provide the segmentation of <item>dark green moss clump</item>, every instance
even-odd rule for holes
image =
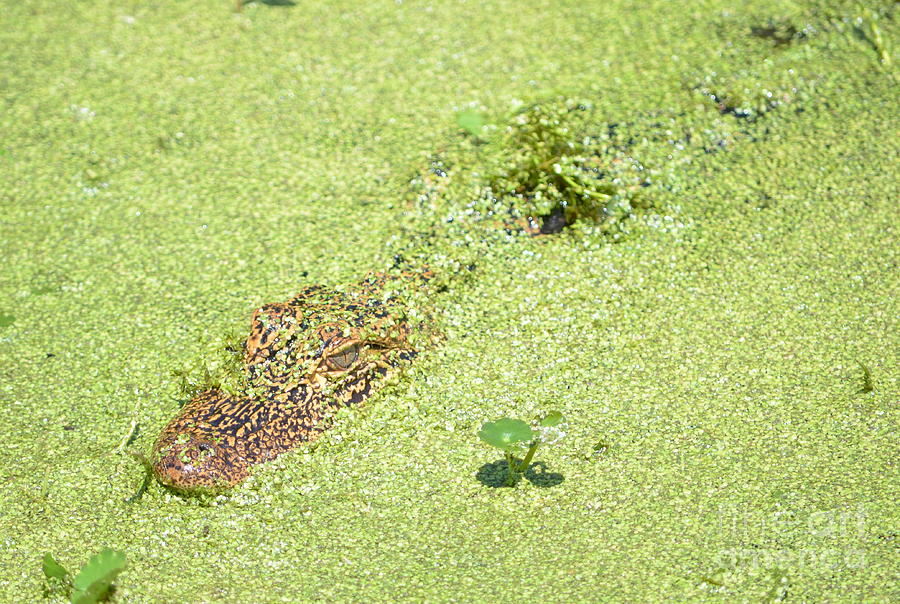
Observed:
[[[643,182],[639,174],[641,167],[609,153],[602,137],[590,136],[588,127],[593,106],[589,101],[558,98],[524,107],[515,112],[502,132],[498,142],[500,152],[494,155],[488,182],[492,194],[512,199],[515,206],[532,221],[540,219],[542,232],[554,232],[581,219],[610,227],[630,215]]]
[[[511,112],[474,132],[465,128],[470,137],[433,158],[429,169],[412,179],[415,204],[425,225],[443,211],[445,223],[462,233],[480,224],[508,232],[554,233],[574,224],[606,233],[618,232],[620,225],[638,209],[652,206],[644,192],[650,180],[642,163],[632,156],[630,145],[622,143],[617,125],[596,120],[593,102],[584,99],[556,96],[529,104],[519,104]]]

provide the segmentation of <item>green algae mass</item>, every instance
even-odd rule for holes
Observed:
[[[0,395],[6,420],[0,423],[0,601],[34,601],[43,595],[42,556],[77,562],[106,546],[126,553],[130,565],[115,581],[118,601],[499,600],[613,601],[797,599],[890,601],[896,599],[898,300],[896,25],[893,3],[661,2],[415,2],[249,3],[236,15],[228,2],[47,4],[27,0],[6,5],[2,15],[0,169],[4,184],[0,244],[6,268],[0,275]],[[477,249],[477,270],[449,284],[438,309],[442,342],[423,353],[399,381],[358,408],[347,409],[323,439],[264,466],[234,493],[206,499],[181,498],[152,483],[137,500],[143,469],[119,448],[139,422],[132,447],[145,451],[185,397],[172,370],[191,364],[223,333],[246,330],[252,308],[293,295],[308,283],[350,283],[415,244],[424,224],[441,225],[442,236],[422,241],[423,253],[450,266]],[[492,211],[482,194],[497,160],[489,139],[510,110],[560,96],[591,101],[584,132],[613,155],[641,164],[648,203],[611,232],[586,225],[551,238],[465,236]],[[496,489],[477,480],[479,469],[498,460],[475,436],[486,418],[535,416],[550,407],[564,413],[570,427],[545,468],[564,479]],[[486,114],[482,145],[460,134],[456,116],[468,107]],[[600,441],[608,448],[602,456],[584,454]]]

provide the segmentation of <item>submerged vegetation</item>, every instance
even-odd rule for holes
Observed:
[[[433,161],[431,169],[412,180],[417,205],[428,212],[444,211],[453,216],[447,221],[468,224],[483,222],[513,231],[535,234],[557,233],[578,223],[580,228],[613,234],[620,232],[621,223],[637,211],[651,206],[651,200],[643,194],[643,188],[649,186],[648,176],[640,162],[614,143],[614,128],[602,127],[602,133],[594,132],[599,123],[595,120],[593,103],[585,97],[551,94],[547,98],[527,104],[517,100],[510,112],[490,123],[481,111],[469,107],[457,113],[457,125],[470,136],[467,144],[454,146]]]
[[[613,229],[615,224],[631,215],[635,207],[642,205],[640,190],[644,183],[641,166],[608,156],[602,140],[588,135],[589,115],[593,107],[589,101],[562,97],[528,105],[515,111],[507,126],[501,130],[497,143],[501,151],[488,156],[488,189],[492,195],[511,200],[521,213],[533,220],[539,217],[541,233],[557,232],[581,220],[595,223],[606,229]]]

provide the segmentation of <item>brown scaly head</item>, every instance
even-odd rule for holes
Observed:
[[[158,480],[165,485],[184,492],[214,492],[234,486],[248,476],[251,467],[313,439],[327,427],[329,417],[337,408],[361,402],[417,353],[409,341],[414,328],[400,299],[388,291],[394,287],[417,287],[431,278],[427,271],[392,278],[377,272],[351,288],[329,289],[319,286],[309,287],[287,302],[264,305],[253,313],[250,334],[246,341],[243,367],[245,387],[236,395],[217,389],[207,389],[185,406],[161,433],[154,446],[151,465]]]

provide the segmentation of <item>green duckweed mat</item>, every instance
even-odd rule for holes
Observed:
[[[439,601],[897,601],[899,295],[897,34],[893,2],[512,2],[248,2],[239,15],[227,1],[50,3],[5,1],[0,18],[0,252],[0,544],[0,601],[34,601],[47,596],[40,560],[47,551],[72,569],[106,546],[125,552],[128,562],[112,597],[120,602]],[[508,242],[440,302],[441,345],[425,352],[397,383],[342,416],[322,440],[263,466],[240,489],[212,499],[183,498],[153,483],[137,498],[144,471],[127,451],[149,451],[156,433],[182,404],[172,370],[196,358],[223,329],[245,324],[253,307],[289,296],[310,283],[339,284],[381,267],[408,204],[411,180],[461,138],[456,113],[470,107],[494,117],[521,102],[572,92],[596,102],[598,125],[662,116],[708,140],[709,152],[682,154],[648,142],[657,181],[653,207],[631,221],[620,239],[592,231]],[[498,456],[475,437],[482,422],[506,415],[527,419],[553,408],[568,417],[566,439],[539,452],[539,474],[512,489],[497,487]]]

